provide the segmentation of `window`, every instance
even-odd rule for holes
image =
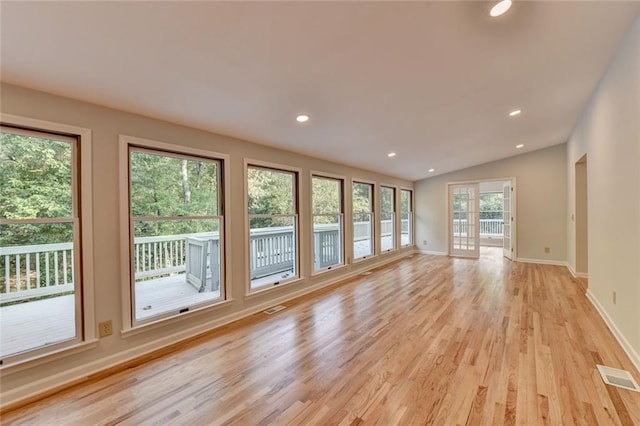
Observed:
[[[373,184],[365,183],[353,182],[353,237],[354,259],[358,259],[365,258],[374,254],[374,230],[373,221],[374,217],[373,198]]]
[[[247,169],[247,185],[249,229],[249,247],[250,289],[253,290],[275,285],[298,277],[298,230],[297,173],[264,167],[249,165]]]
[[[2,126],[0,135],[0,358],[3,364],[22,358],[42,355],[70,347],[93,338],[93,325],[88,320],[90,314],[83,310],[84,292],[91,295],[90,263],[83,269],[84,252],[82,244],[81,221],[90,211],[81,212],[80,193],[84,182],[80,182],[80,134],[83,139],[83,159],[88,162],[90,158],[90,131],[46,123],[47,126],[63,128],[65,134],[79,134],[74,137]],[[38,121],[14,117],[15,121],[37,128]],[[90,186],[89,176],[86,183]]]
[[[186,312],[192,309],[224,300],[224,234],[222,200],[222,162],[216,159],[183,154],[133,145],[128,145],[130,197],[130,276],[132,301],[131,305],[133,325]]]
[[[412,201],[412,191],[402,189],[400,192],[401,236],[401,246],[408,246],[413,244],[413,231],[412,227],[413,223]]]
[[[312,176],[312,202],[314,239],[313,240],[314,271],[318,271],[332,268],[343,263],[343,181],[339,179],[316,176]]]
[[[395,188],[382,186],[380,190],[381,194],[380,238],[381,242],[381,251],[389,251],[396,248],[395,235],[396,235],[395,226],[396,222],[395,201]]]

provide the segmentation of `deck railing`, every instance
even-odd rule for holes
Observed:
[[[503,237],[503,219],[480,219],[480,237]],[[468,228],[467,224],[467,220],[461,219],[463,220],[453,220],[453,230],[454,234],[461,235],[459,234],[466,235]]]
[[[74,256],[72,243],[66,243],[5,247],[0,248],[0,303],[12,302],[50,295],[72,292],[74,288]],[[187,271],[187,237],[205,237],[211,242],[208,251],[216,250],[219,239],[218,233],[199,233],[136,238],[134,242],[134,277],[136,281],[147,280],[176,273],[182,273]],[[296,253],[294,249],[294,229],[289,227],[253,229],[250,234],[251,279],[257,278],[293,269]],[[316,256],[316,269],[341,263],[341,233],[338,225],[324,225],[320,227],[314,227],[314,240]],[[354,227],[354,241],[370,239],[370,222],[355,222]],[[207,255],[206,274],[214,276],[219,265]],[[381,223],[381,232],[383,236],[391,235],[390,220],[389,224]],[[403,230],[408,226],[402,223]]]

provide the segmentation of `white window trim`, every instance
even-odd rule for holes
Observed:
[[[346,242],[346,230],[347,226],[346,205],[346,184],[347,180],[345,176],[313,170],[309,171],[309,181],[310,207],[311,219],[310,223],[312,236],[309,242],[309,253],[311,253],[310,265],[311,277],[341,268],[347,265]],[[342,210],[341,214],[342,218],[342,237],[341,241],[342,247],[342,263],[334,265],[317,270],[314,269],[315,257],[315,244],[313,232],[314,219],[313,206],[313,177],[338,180],[342,185],[341,191],[342,201],[341,199]]]
[[[372,180],[356,178],[352,178],[350,182],[350,217],[351,215],[350,226],[351,231],[350,240],[350,248],[352,263],[357,263],[369,260],[377,257],[380,253],[380,245],[377,236],[380,231],[380,226],[377,219],[379,207],[379,198],[376,194],[378,190],[378,183]],[[367,184],[372,186],[372,208],[371,215],[372,213],[373,231],[372,239],[373,244],[372,248],[374,253],[356,259],[354,251],[353,230],[353,185],[357,183]]]
[[[306,211],[301,200],[301,191],[302,169],[297,167],[248,158],[244,158],[243,165],[244,199],[244,241],[245,275],[245,298],[258,294],[268,292],[289,285],[296,283],[304,282],[306,275],[306,264],[301,257],[301,237],[303,226],[303,218]],[[296,243],[297,276],[286,279],[252,289],[251,284],[250,256],[249,252],[250,246],[249,216],[248,209],[248,169],[251,167],[261,167],[278,171],[288,172],[296,174],[295,200],[297,211],[295,214],[297,222]]]
[[[415,207],[414,202],[415,204],[414,197],[414,188],[400,187],[399,190],[400,195],[402,191],[409,191],[411,195],[410,198],[410,211],[411,215],[410,219],[411,227],[410,237],[411,239],[409,244],[402,245],[401,225],[400,223],[400,240],[401,248],[403,248],[415,246],[415,216],[414,211]],[[401,223],[402,217],[399,222]],[[402,206],[400,206],[401,211]],[[401,201],[401,195],[400,196]]]
[[[157,324],[166,324],[205,310],[212,309],[219,305],[226,305],[231,299],[230,289],[231,275],[231,255],[228,249],[228,236],[230,232],[229,220],[223,219],[223,256],[224,274],[222,288],[223,294],[221,299],[213,303],[195,306],[186,312],[154,318],[149,321],[140,321],[134,324],[133,319],[131,289],[130,248],[130,235],[129,222],[130,218],[129,205],[129,145],[179,154],[199,156],[221,161],[223,172],[222,176],[223,206],[222,216],[226,218],[226,213],[230,205],[230,196],[228,188],[230,163],[230,155],[171,143],[163,142],[125,135],[119,135],[119,178],[120,208],[120,233],[121,273],[122,328],[120,332],[122,337],[127,337],[138,333],[133,331],[151,330],[157,328]]]
[[[97,343],[95,313],[95,300],[93,250],[92,195],[93,191],[92,180],[92,133],[90,129],[59,123],[2,113],[0,113],[0,124],[34,130],[46,133],[60,133],[78,137],[78,144],[80,155],[78,167],[79,187],[74,188],[74,200],[80,197],[79,203],[75,207],[80,209],[78,217],[80,221],[80,233],[81,263],[79,267],[81,280],[80,289],[82,296],[81,320],[82,324],[82,335],[73,340],[32,350],[3,359],[3,364],[0,368],[3,372],[19,365],[24,366],[31,366],[36,365],[94,347]],[[74,186],[78,184],[77,179]]]

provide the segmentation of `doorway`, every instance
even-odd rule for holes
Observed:
[[[448,183],[448,255],[455,256],[477,258],[481,256],[500,257],[505,257],[510,260],[515,259],[516,249],[515,236],[515,178],[452,183]]]
[[[585,278],[588,276],[588,219],[587,176],[587,156],[586,154],[575,163],[575,249],[576,253],[575,264],[575,271],[577,276]]]

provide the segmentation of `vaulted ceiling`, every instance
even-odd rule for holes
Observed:
[[[640,11],[639,2],[528,2],[515,0],[512,9],[500,18],[489,17],[490,2],[26,2],[1,2],[1,72],[3,81],[137,113],[414,180],[565,142],[626,32]],[[312,118],[303,125],[294,120],[298,113],[308,113]],[[509,111],[521,108],[522,114],[509,118]]]

